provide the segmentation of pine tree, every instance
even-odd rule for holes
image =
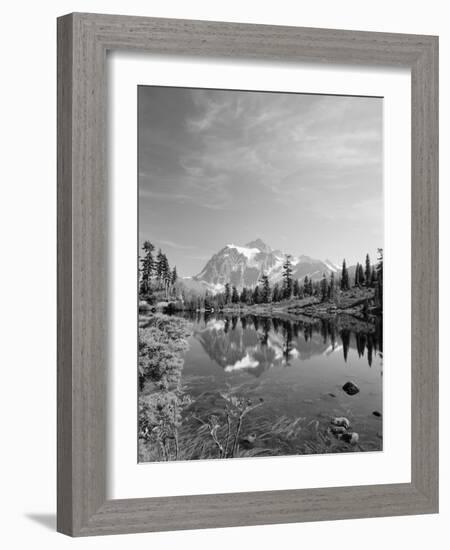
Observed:
[[[159,286],[160,286],[163,278],[164,262],[164,256],[161,250],[162,249],[159,249],[157,254],[156,263],[156,275],[158,282]]]
[[[364,286],[366,281],[365,280],[364,270],[362,264],[358,264],[358,276],[359,286]]]
[[[225,304],[229,304],[231,299],[230,286],[230,284],[226,282],[225,287],[224,297],[225,299]]]
[[[247,304],[248,296],[247,289],[248,288],[244,287],[243,288],[240,295],[240,302],[245,304],[246,302]]]
[[[330,283],[328,289],[328,299],[331,301],[333,301],[335,297],[335,281],[334,272],[332,272],[330,278]]]
[[[232,293],[231,300],[233,304],[235,304],[239,302],[239,295],[235,286],[233,286],[232,289]]]
[[[305,276],[303,284],[304,288],[304,293],[305,295],[309,295],[309,281],[307,276]]]
[[[260,303],[260,296],[259,287],[257,286],[256,285],[253,291],[253,293],[252,300],[253,298],[253,303],[256,304]]]
[[[150,284],[151,278],[153,274],[154,268],[154,263],[153,254],[154,246],[150,241],[146,241],[143,243],[142,250],[146,253],[141,261],[141,273],[140,294],[144,295],[148,295],[150,291]]]
[[[324,273],[320,283],[320,285],[321,301],[325,301],[327,299],[328,295],[328,284],[327,279],[325,273]]]
[[[161,259],[162,263],[162,270],[161,268],[162,276],[162,280],[163,282],[166,295],[166,299],[168,299],[168,293],[171,281],[172,274],[170,268],[168,260],[165,254],[163,254]]]
[[[348,272],[345,259],[343,260],[340,287],[343,292],[344,291],[349,290],[349,279]]]
[[[293,294],[296,298],[300,297],[300,285],[298,279],[295,279],[293,285]]]
[[[358,287],[360,285],[359,276],[359,262],[357,262],[355,270],[354,285],[356,287]]]
[[[266,275],[262,275],[261,280],[262,284],[261,295],[261,299],[262,303],[269,303],[270,301],[271,295],[271,291],[269,281],[269,277]]]
[[[175,265],[173,269],[172,268],[171,281],[171,285],[173,286],[177,282],[178,278],[176,267]]]
[[[292,292],[293,283],[292,278],[292,264],[290,255],[285,255],[285,261],[283,265],[283,271],[282,275],[283,279],[283,299],[287,299],[291,298]]]
[[[367,252],[365,263],[365,278],[366,286],[368,287],[370,286],[371,276],[371,265],[369,255]]]
[[[382,310],[383,306],[383,249],[379,247],[378,252],[378,261],[376,267],[376,285],[375,296],[377,304]]]
[[[370,284],[372,285],[370,286],[375,288],[377,283],[377,275],[376,268],[374,267],[372,267],[371,277],[371,281]]]
[[[280,300],[280,290],[278,284],[275,284],[273,288],[272,295],[272,302],[279,302]]]

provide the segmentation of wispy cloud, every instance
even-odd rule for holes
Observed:
[[[319,248],[326,245],[332,249],[326,255],[332,256],[338,238],[347,239],[335,231],[330,232],[329,225],[342,226],[351,222],[357,230],[365,231],[361,216],[366,216],[375,224],[380,225],[382,206],[382,99],[346,97],[191,89],[154,88],[142,95],[139,148],[139,190],[141,215],[159,236],[164,234],[164,225],[170,218],[180,222],[180,228],[168,234],[174,243],[202,242],[196,255],[189,255],[192,261],[206,255],[202,249],[215,250],[211,240],[230,239],[233,231],[244,233],[251,239],[265,230],[271,243],[278,247],[282,238],[276,233],[272,238],[269,232],[283,226],[287,250],[294,234],[315,234],[303,240]],[[322,226],[327,226],[329,244],[318,241]],[[239,233],[235,240],[242,241]]]

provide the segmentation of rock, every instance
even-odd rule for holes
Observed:
[[[246,436],[241,439],[240,438],[240,443],[243,447],[245,449],[249,449],[253,448],[256,441],[256,434],[253,433]]]
[[[345,383],[342,388],[348,395],[354,395],[358,393],[360,391],[358,387],[353,382],[349,381],[350,382]]]
[[[330,393],[329,391],[328,396],[335,398],[336,396],[337,395],[331,392]]]
[[[150,311],[151,309],[151,307],[147,302],[143,301],[139,301],[139,311]]]
[[[381,417],[382,416],[380,412],[378,411],[373,411],[373,413],[372,414],[377,417]]]
[[[347,443],[354,445],[354,444],[358,443],[359,439],[359,434],[355,432],[351,432],[353,433],[346,433],[342,434],[341,439]]]
[[[341,426],[347,429],[350,427],[350,423],[348,419],[345,417],[333,417],[331,420],[331,424],[333,424],[335,426]]]
[[[344,426],[331,426],[330,430],[334,435],[338,435],[343,434],[346,432],[346,427]]]

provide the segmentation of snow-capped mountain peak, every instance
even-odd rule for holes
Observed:
[[[268,275],[271,283],[281,282],[282,276],[282,267],[286,256],[279,250],[274,250],[260,239],[256,239],[243,246],[234,244],[228,244],[217,253],[212,256],[203,269],[193,280],[200,282],[208,286],[211,290],[216,291],[222,289],[227,283],[238,288],[247,287],[253,287],[260,282],[262,275]],[[293,269],[293,277],[302,280],[307,276],[319,281],[323,274],[329,275],[337,272],[337,268],[332,262],[317,260],[307,256],[291,256]]]

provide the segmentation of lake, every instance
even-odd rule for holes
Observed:
[[[339,320],[314,322],[247,315],[243,316],[215,315],[193,313],[182,315],[193,323],[193,332],[189,339],[189,350],[185,352],[182,379],[184,389],[192,397],[196,414],[203,417],[214,410],[225,391],[263,404],[247,415],[242,427],[243,445],[256,446],[269,454],[294,454],[308,452],[323,452],[323,443],[330,448],[325,452],[368,451],[382,450],[382,326],[363,332],[340,328]],[[332,437],[330,420],[334,417],[346,417],[359,437],[358,444],[352,448],[342,443],[337,436]],[[358,393],[350,395],[342,388],[348,381],[360,388]],[[314,445],[320,433],[322,445]]]

